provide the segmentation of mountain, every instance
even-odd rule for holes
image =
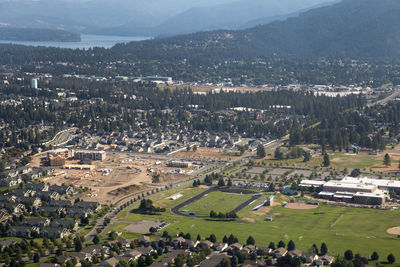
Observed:
[[[400,4],[399,0],[343,0],[342,2],[329,6],[315,9],[302,13],[297,17],[244,30],[234,31],[220,31],[204,32],[167,38],[163,38],[123,45],[117,45],[114,49],[149,58],[158,58],[163,59],[196,57],[213,58],[226,58],[263,57],[277,54],[282,56],[289,55],[308,57],[320,56],[339,57],[400,57]]]
[[[4,27],[0,27],[0,40],[15,41],[47,41],[70,42],[77,42],[81,41],[80,35],[78,34],[65,31],[61,30],[43,29],[21,28]]]
[[[115,27],[104,31],[114,32],[125,35],[133,34],[134,35],[146,33],[152,36],[169,36],[195,32],[222,29],[239,29],[244,24],[255,19],[270,18],[270,22],[279,17],[297,12],[317,5],[326,4],[330,4],[333,0],[304,0],[300,1],[296,0],[240,0],[235,2],[216,5],[191,8],[179,14],[167,19],[157,26],[144,28],[137,27],[137,23],[133,22],[128,23],[119,27]]]
[[[0,1],[0,25],[6,25],[14,27],[28,27],[58,29],[80,32],[92,33],[102,28],[110,28],[120,26],[129,22],[139,28],[154,27],[160,24],[167,19],[193,7],[212,5],[214,3],[221,4],[231,2],[234,0],[200,0],[196,1],[178,0],[91,0],[84,1],[72,0],[24,0]]]

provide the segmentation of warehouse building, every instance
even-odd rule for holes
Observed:
[[[83,162],[88,161],[102,161],[106,159],[106,152],[104,151],[75,151],[74,156],[75,159]]]
[[[400,181],[396,181],[380,179],[346,177],[341,180],[332,180],[327,182],[323,181],[304,180],[300,183],[300,187],[310,188],[311,187],[318,188],[319,191],[318,196],[324,199],[342,202],[370,205],[383,205],[388,197],[388,192],[400,190]]]

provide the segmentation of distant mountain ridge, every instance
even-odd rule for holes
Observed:
[[[139,53],[147,57],[162,58],[170,57],[179,58],[185,58],[194,56],[236,58],[278,55],[291,55],[305,57],[323,56],[336,57],[400,57],[400,0],[344,0],[331,6],[314,9],[301,14],[297,17],[244,30],[236,31],[222,31],[204,32],[168,38],[152,40],[124,45],[118,45],[114,48],[134,54]]]
[[[75,32],[94,34],[142,36],[168,36],[209,30],[224,29],[241,29],[243,24],[256,19],[269,18],[268,23],[271,19],[292,14],[319,4],[327,4],[335,0],[206,0],[199,0],[195,1],[181,0],[91,0],[84,1],[72,0],[22,0],[0,1],[0,25],[8,25],[12,27],[21,27],[59,29]]]

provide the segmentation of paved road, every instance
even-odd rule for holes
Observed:
[[[58,132],[52,140],[45,143],[44,144],[44,145],[53,146],[60,146],[64,145],[69,141],[73,134],[77,129],[78,128],[72,128]]]
[[[368,104],[368,107],[371,107],[377,105],[385,105],[389,102],[397,98],[398,97],[400,97],[400,88],[398,89],[396,89],[392,94],[385,98],[376,102]]]

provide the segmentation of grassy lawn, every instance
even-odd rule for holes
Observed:
[[[373,251],[377,251],[383,260],[389,253],[393,253],[398,260],[400,256],[400,240],[396,236],[387,234],[386,229],[396,226],[400,226],[400,211],[387,211],[372,209],[351,208],[343,207],[330,207],[323,205],[316,209],[308,210],[293,210],[284,208],[280,206],[270,207],[264,207],[260,210],[255,212],[250,210],[268,196],[263,197],[238,213],[240,219],[232,222],[214,221],[189,217],[176,216],[170,213],[168,209],[205,189],[197,188],[175,189],[185,196],[175,202],[167,199],[171,192],[164,192],[152,196],[155,206],[163,206],[167,208],[167,212],[157,216],[141,215],[129,213],[133,206],[126,210],[121,221],[114,224],[113,229],[123,233],[123,237],[131,239],[141,235],[127,232],[124,228],[131,222],[146,220],[164,220],[170,223],[166,230],[171,234],[176,234],[181,232],[190,233],[193,237],[199,234],[204,238],[213,233],[220,242],[224,235],[233,234],[238,237],[240,242],[244,243],[250,234],[255,238],[257,245],[266,246],[272,241],[276,244],[281,240],[287,241],[294,240],[296,248],[306,251],[315,243],[318,247],[324,241],[327,245],[331,255],[341,254],[348,249],[352,249],[354,253],[359,253],[364,256],[369,256]],[[247,197],[245,196],[214,192],[217,194],[210,194],[204,199],[190,205],[187,209],[207,214],[212,208],[219,209],[226,212],[245,200],[236,197]],[[275,201],[287,201],[286,197],[279,195]],[[272,217],[274,221],[270,222],[263,221],[267,217]]]
[[[220,212],[225,213],[229,212],[233,210],[242,203],[250,199],[254,195],[250,194],[238,194],[226,193],[218,191],[210,193],[201,199],[183,208],[200,216],[208,216],[212,210],[218,213]]]
[[[329,153],[331,162],[331,166],[337,168],[347,168],[351,169],[355,168],[359,168],[361,169],[366,168],[368,169],[377,164],[382,164],[383,160],[383,155],[374,156],[366,154],[367,153],[360,153],[356,155],[347,154],[343,153]]]

